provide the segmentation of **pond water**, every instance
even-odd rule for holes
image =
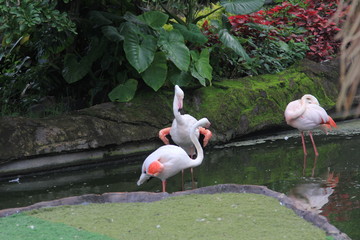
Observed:
[[[197,187],[228,183],[264,185],[273,190],[284,193],[298,200],[298,204],[326,216],[331,223],[354,239],[360,239],[360,120],[353,120],[340,123],[338,129],[328,135],[321,133],[314,133],[314,138],[318,148],[319,155],[316,159],[309,137],[305,137],[307,141],[308,156],[304,158],[301,143],[301,139],[298,131],[289,131],[255,137],[227,144],[205,149],[205,158],[203,164],[194,170]],[[79,168],[71,168],[34,175],[21,176],[17,179],[0,179],[0,209],[25,206],[38,202],[91,193],[139,191],[161,191],[161,182],[157,179],[153,179],[139,187],[135,184],[139,177],[142,163],[146,156],[140,156],[128,161],[121,160]],[[172,192],[181,190],[181,174],[168,179],[167,191]],[[185,189],[191,189],[189,169],[185,173]]]

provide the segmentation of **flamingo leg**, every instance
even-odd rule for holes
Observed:
[[[303,149],[305,157],[307,154],[305,143],[304,134],[301,130],[301,134]]]
[[[167,137],[165,136],[170,134],[170,131],[171,127],[169,127],[167,128],[161,129],[159,132],[159,137],[164,143],[164,144],[168,145],[170,143],[168,139],[166,138]]]
[[[195,187],[194,172],[193,168],[190,168],[192,183],[192,189],[196,188]],[[194,155],[190,155],[190,158],[193,159],[195,158],[195,153]]]
[[[162,192],[166,192],[166,180],[163,180],[162,183]]]
[[[303,164],[303,176],[307,175],[306,174],[306,169],[307,161],[307,157],[308,156],[304,155]]]
[[[192,181],[192,189],[195,189],[195,183],[194,176],[194,172],[193,168],[190,168]]]
[[[313,137],[311,131],[309,131],[309,135],[314,149],[315,155],[318,156],[319,154],[316,147]]]
[[[316,165],[318,156],[315,156],[313,164],[312,173],[312,177],[314,177],[315,173]]]
[[[207,145],[212,136],[212,132],[209,130],[202,127],[200,128],[199,129],[200,134],[204,135],[203,146],[204,148]]]
[[[182,171],[182,175],[181,188],[183,192],[184,190],[184,168]]]

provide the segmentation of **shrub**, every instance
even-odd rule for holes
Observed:
[[[280,71],[292,64],[296,61],[306,56],[310,59],[320,62],[333,58],[338,53],[340,42],[335,40],[335,36],[340,29],[331,20],[331,16],[336,10],[335,0],[308,0],[301,4],[293,4],[285,1],[281,4],[267,10],[263,10],[247,15],[238,15],[230,16],[229,20],[231,24],[231,33],[240,40],[251,60],[246,62],[240,59],[226,51],[221,51],[221,46],[219,46],[218,35],[214,29],[215,27],[205,21],[202,28],[204,33],[209,38],[208,46],[219,49],[216,54],[216,59],[212,61],[214,69],[217,73],[224,77],[231,77],[275,72]],[[225,67],[226,71],[222,71]]]

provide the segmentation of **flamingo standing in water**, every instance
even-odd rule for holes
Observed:
[[[151,177],[155,177],[159,178],[162,182],[162,191],[165,192],[166,190],[166,179],[175,175],[181,171],[187,168],[192,168],[198,166],[202,163],[204,157],[203,150],[196,134],[198,127],[209,127],[210,123],[207,118],[202,118],[193,125],[188,133],[192,142],[196,148],[197,156],[195,159],[190,158],[187,152],[182,148],[178,146],[172,145],[166,145],[159,148],[149,155],[145,160],[142,166],[142,172],[140,177],[137,183],[138,186],[145,182]]]
[[[195,150],[194,145],[188,133],[191,128],[198,120],[192,116],[188,114],[181,114],[180,111],[183,107],[184,92],[182,90],[178,85],[175,85],[175,91],[173,103],[173,109],[174,119],[171,127],[165,128],[159,131],[159,138],[166,144],[170,144],[169,139],[165,136],[170,135],[174,143],[184,149],[192,159],[195,154]],[[203,144],[203,148],[207,145],[212,135],[211,131],[203,127],[199,127],[196,131],[196,137],[199,138],[200,134],[204,135]],[[190,168],[191,172],[192,180],[194,186],[193,172],[193,168]],[[182,171],[182,179],[184,173]]]
[[[290,102],[287,106],[285,110],[285,117],[287,124],[299,130],[301,134],[303,149],[305,156],[307,154],[304,137],[304,131],[309,131],[309,135],[314,149],[315,155],[318,156],[319,154],[316,147],[312,134],[311,130],[318,128],[325,132],[327,135],[327,130],[337,127],[335,122],[319,104],[318,100],[314,96],[307,94],[300,99]]]

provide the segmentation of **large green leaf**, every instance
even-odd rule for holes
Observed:
[[[150,12],[146,12],[138,17],[138,19],[142,21],[148,25],[153,28],[159,28],[163,26],[168,20],[168,15],[158,11],[148,11]]]
[[[162,52],[157,52],[155,55],[154,59],[150,66],[141,74],[143,79],[144,79],[145,83],[156,91],[161,88],[161,87],[164,83],[166,79],[167,73],[167,60],[165,54]]]
[[[125,53],[127,59],[132,66],[140,73],[147,69],[150,65],[153,60],[155,52],[157,47],[156,43],[156,39],[151,35],[147,35],[141,36],[136,33],[136,31],[129,30],[125,32],[125,38],[123,46]]]
[[[196,25],[190,23],[188,27],[180,24],[173,24],[174,28],[180,31],[186,40],[194,43],[201,44],[205,44],[208,40]]]
[[[191,65],[190,70],[192,76],[199,80],[200,83],[204,86],[206,86],[206,79],[202,76],[201,75],[197,70],[194,65]]]
[[[78,63],[76,55],[72,54],[66,54],[64,60],[64,67],[62,71],[62,75],[66,81],[70,84],[78,81],[84,77],[89,71],[91,66],[91,61],[87,58],[82,58]]]
[[[138,82],[137,80],[133,79],[129,79],[123,84],[121,84],[114,88],[108,95],[109,99],[114,102],[114,101],[121,102],[127,102],[133,99],[134,96],[137,88]]]
[[[105,38],[99,39],[95,37],[91,39],[89,47],[88,54],[80,59],[79,62],[77,56],[73,54],[69,54],[65,55],[64,62],[64,67],[62,71],[62,75],[68,83],[72,83],[76,82],[80,80],[89,72],[94,61],[103,55],[106,44]]]
[[[184,42],[184,39],[181,33],[177,30],[176,29],[168,32],[162,29],[160,32],[159,40],[159,44],[163,51],[165,52],[167,57],[182,71],[187,71],[189,67],[190,63],[190,52],[188,48],[186,46]]]
[[[113,24],[114,22],[118,22],[123,21],[123,17],[113,13],[101,11],[90,11],[89,16],[90,20],[97,25],[94,26],[99,26]]]
[[[256,11],[260,10],[260,9],[264,4],[265,0],[221,0],[220,3],[225,9],[226,11],[231,13],[234,14],[242,15],[249,14]]]
[[[99,11],[90,11],[89,13],[89,17],[91,21],[97,25],[105,25],[112,24],[113,22],[105,16],[104,16],[103,12]]]
[[[102,32],[106,38],[110,40],[110,41],[119,42],[124,40],[124,36],[122,36],[116,28],[112,26],[104,26],[101,28]]]
[[[246,60],[250,59],[249,58],[249,57],[245,50],[237,39],[232,35],[225,29],[221,29],[219,32],[219,38],[220,40],[224,45],[225,46],[231,49],[241,56]]]
[[[210,64],[209,59],[210,55],[208,49],[203,49],[200,54],[199,58],[198,59],[195,63],[195,67],[198,73],[203,77],[207,79],[211,82],[212,78],[212,71],[213,69],[211,65]]]
[[[169,81],[175,85],[183,86],[187,86],[193,79],[191,75],[187,72],[182,71],[177,68],[177,67],[170,63],[169,65],[169,69],[167,77],[168,81]]]

